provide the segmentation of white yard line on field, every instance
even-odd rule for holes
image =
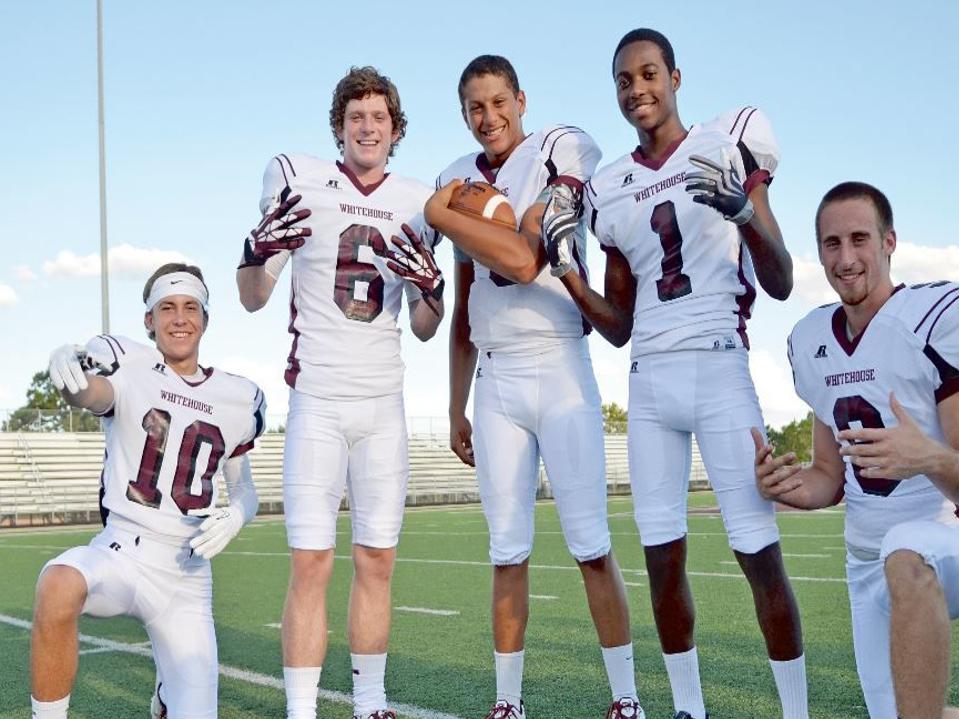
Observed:
[[[112,646],[108,647],[105,646],[77,651],[79,655],[87,655],[101,653],[118,651],[116,647]],[[145,641],[132,646],[137,646],[151,648],[151,641]]]
[[[397,611],[413,613],[417,613],[440,616],[458,616],[461,612],[454,610],[434,609],[430,608],[403,606],[397,606],[393,609]]]
[[[71,545],[67,546],[51,545],[38,545],[16,544],[4,544],[0,543],[0,549],[24,549],[39,550],[64,551],[71,548],[74,546],[86,546],[84,545]]]
[[[282,629],[282,624],[278,622],[271,623],[267,623],[263,625],[264,627],[278,629]],[[332,634],[334,630],[328,629],[327,633]]]
[[[252,684],[272,688],[281,692],[285,689],[281,678],[220,664],[219,669],[220,675]],[[130,643],[116,641],[84,634],[80,634],[80,642],[100,648],[151,658],[152,654],[148,644]],[[460,719],[454,715],[439,712],[413,705],[392,703],[393,708],[400,714],[416,719]],[[332,702],[351,705],[352,697],[348,693],[321,689],[318,694],[321,699]],[[0,623],[28,630],[32,627],[31,622],[0,613]]]

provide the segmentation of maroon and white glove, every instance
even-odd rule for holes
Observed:
[[[382,254],[389,269],[413,284],[420,290],[425,299],[441,300],[445,285],[445,281],[431,251],[408,225],[403,224],[402,229],[410,241],[406,242],[395,236],[390,239],[397,250],[386,249]]]
[[[282,251],[294,250],[305,244],[305,238],[311,236],[311,228],[295,226],[312,214],[310,209],[292,210],[303,197],[299,194],[291,195],[289,185],[271,202],[258,226],[253,229],[245,240],[243,258],[240,267],[257,266],[264,265],[269,258]]]

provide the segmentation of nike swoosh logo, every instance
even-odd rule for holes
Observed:
[[[170,283],[171,285],[176,284],[182,282],[182,280],[178,280],[180,281],[171,281]]]

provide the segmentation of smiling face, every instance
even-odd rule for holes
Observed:
[[[162,299],[148,312],[144,314],[144,324],[149,333],[155,334],[155,342],[165,361],[179,373],[191,374],[196,371],[200,340],[206,328],[206,319],[202,305],[196,298],[186,295],[172,295]]]
[[[644,40],[630,43],[621,48],[615,57],[613,70],[619,107],[626,120],[636,128],[641,137],[654,135],[662,128],[674,123],[682,130],[679,121],[675,94],[681,83],[681,77],[678,69],[669,70],[660,47],[651,41]]]
[[[488,73],[471,77],[462,87],[462,111],[464,119],[474,137],[482,147],[491,165],[495,167],[501,165],[524,139],[525,135],[522,125],[522,116],[525,112],[525,95],[523,91],[514,92],[506,78],[497,74]]]
[[[362,98],[349,100],[345,107],[342,126],[338,128],[336,134],[343,146],[344,164],[358,176],[362,177],[371,173],[382,172],[385,168],[392,144],[399,140],[399,133],[394,127],[385,96],[378,94],[369,94]]]
[[[870,316],[875,313],[892,292],[893,287],[890,275],[890,259],[896,245],[895,231],[890,227],[884,230],[873,202],[864,196],[827,203],[823,206],[818,219],[819,255],[828,281],[847,308],[861,306]]]

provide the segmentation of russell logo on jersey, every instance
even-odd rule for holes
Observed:
[[[731,336],[725,336],[720,339],[715,339],[712,348],[713,351],[722,351],[736,349],[737,347],[736,343]]]

